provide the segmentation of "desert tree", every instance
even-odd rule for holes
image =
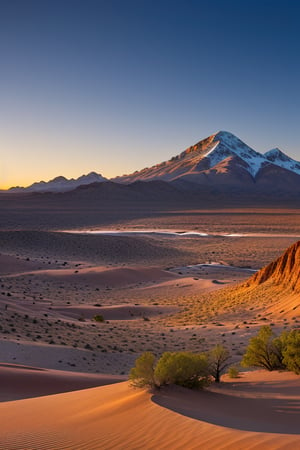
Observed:
[[[218,344],[208,352],[209,370],[210,373],[213,377],[216,383],[220,382],[221,375],[229,365],[231,356],[227,348],[220,344]]]

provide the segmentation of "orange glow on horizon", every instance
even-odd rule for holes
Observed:
[[[43,181],[48,182],[52,180],[57,177],[62,176],[68,179],[77,179],[83,175],[87,175],[92,172],[95,172],[102,175],[103,177],[108,179],[113,178],[117,176],[123,175],[123,173],[117,172],[119,173],[113,172],[109,174],[104,174],[101,170],[98,171],[94,169],[87,170],[83,170],[81,173],[77,171],[74,173],[64,173],[64,171],[58,169],[54,174],[50,175],[44,176],[40,174],[35,176],[34,175],[27,178],[23,177],[17,179],[13,177],[10,182],[7,176],[2,184],[0,179],[0,191],[4,190],[8,190],[13,187],[28,187],[34,183]]]

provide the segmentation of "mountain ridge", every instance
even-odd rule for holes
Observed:
[[[47,182],[43,181],[36,182],[27,187],[18,187],[20,186],[10,188],[8,191],[16,193],[17,192],[66,192],[75,189],[80,186],[85,185],[91,184],[97,182],[104,182],[108,180],[101,175],[95,172],[91,172],[86,175],[82,175],[75,179],[73,178],[68,179],[63,176],[58,176],[52,179]]]
[[[251,175],[254,181],[261,170],[266,166],[272,164],[300,175],[300,163],[285,155],[279,148],[276,154],[274,150],[268,152],[264,155],[251,148],[240,139],[231,133],[226,131],[220,131],[200,141],[169,160],[127,175],[116,177],[111,180],[122,183],[128,183],[138,179],[148,181],[155,179],[161,179],[165,181],[173,181],[181,177],[185,177],[190,176],[195,182],[195,175],[199,175],[210,170],[219,170],[218,165],[228,158],[237,158],[236,163]]]
[[[239,189],[252,191],[264,189],[270,192],[276,192],[276,185],[285,191],[290,190],[300,191],[300,163],[286,155],[278,148],[270,150],[264,154],[258,152],[249,146],[236,136],[227,131],[219,131],[189,147],[182,152],[168,160],[130,174],[116,177],[109,180],[96,172],[91,172],[87,175],[69,179],[59,176],[47,182],[43,181],[37,182],[27,187],[11,187],[7,192],[15,193],[20,192],[65,192],[76,189],[81,186],[111,181],[120,184],[128,184],[138,181],[160,181],[184,184],[188,182],[201,187],[207,186],[219,189]]]

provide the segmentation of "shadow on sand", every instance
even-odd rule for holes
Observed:
[[[153,395],[152,400],[156,404],[180,414],[195,419],[200,420],[204,422],[245,431],[274,433],[287,434],[299,434],[300,414],[300,398],[262,398],[263,392],[260,398],[242,397],[223,393],[207,391],[195,391],[173,386],[162,389]]]

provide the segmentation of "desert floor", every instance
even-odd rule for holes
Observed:
[[[167,350],[204,351],[220,341],[232,352],[232,363],[238,363],[250,338],[262,324],[271,324],[275,330],[299,326],[300,314],[286,314],[272,309],[272,299],[252,299],[241,305],[229,300],[231,287],[250,277],[256,271],[278,256],[300,236],[299,211],[205,211],[175,211],[149,217],[138,217],[78,227],[74,221],[55,229],[35,227],[34,222],[24,229],[2,223],[0,229],[0,342],[1,356],[0,379],[1,417],[0,448],[199,448],[199,443],[208,448],[295,448],[300,445],[299,431],[294,424],[300,413],[299,377],[283,373],[269,374],[258,372],[245,374],[232,384],[226,377],[218,390],[194,394],[176,389],[170,389],[155,395],[134,390],[125,382],[103,387],[98,386],[125,380],[137,356],[147,349],[158,355]],[[150,230],[196,231],[209,236],[175,236],[156,234],[115,235],[76,233],[93,229],[103,231]],[[93,318],[100,314],[104,320],[100,323]]]

